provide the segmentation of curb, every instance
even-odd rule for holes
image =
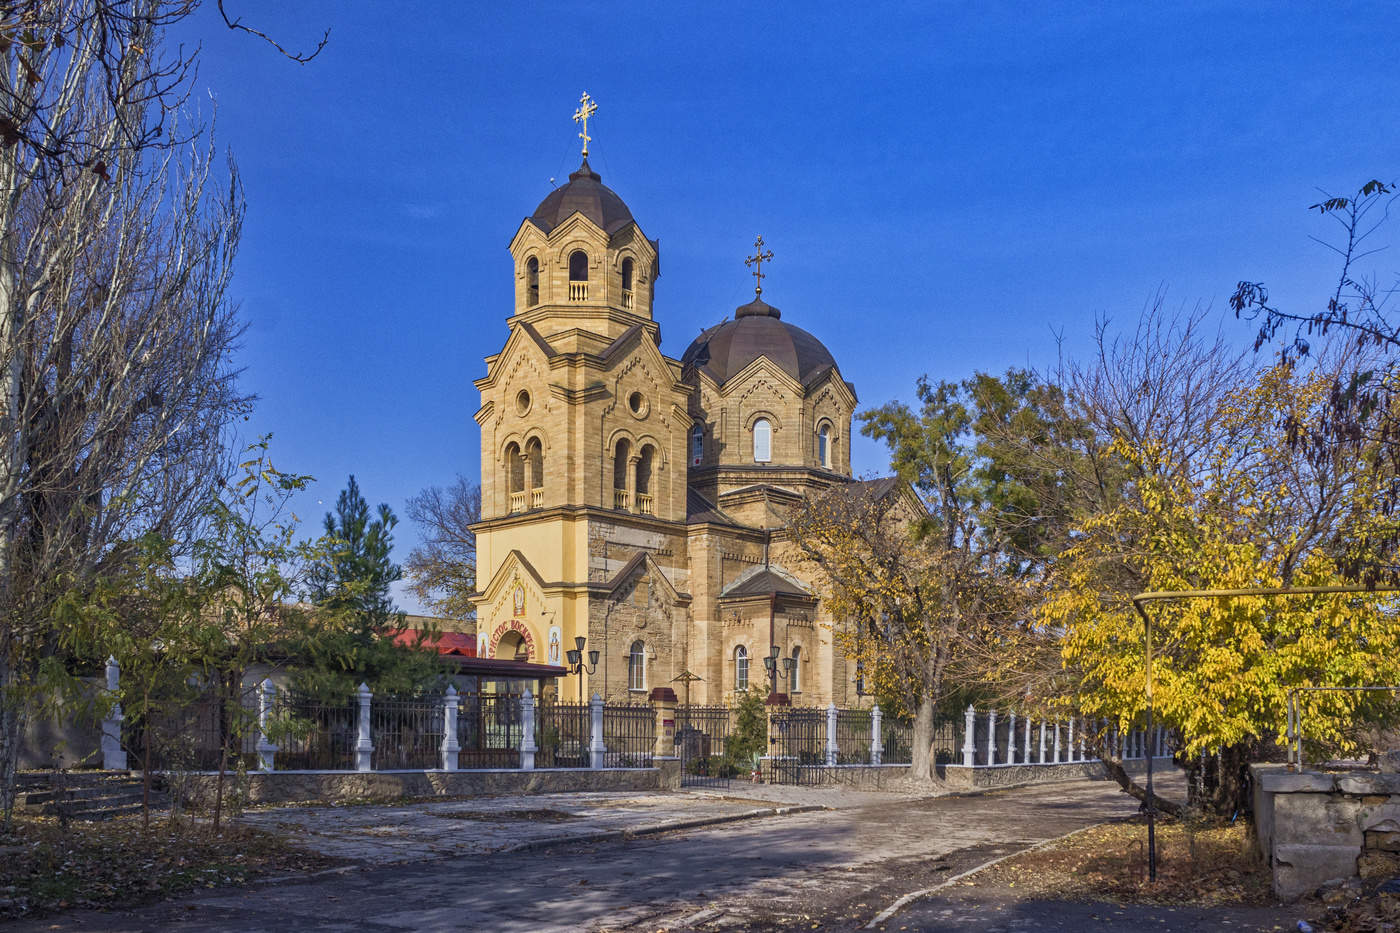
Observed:
[[[949,886],[965,878],[983,871],[1002,862],[1060,842],[1093,828],[1105,824],[1101,822],[1081,827],[1053,838],[1044,840],[1010,853],[995,858],[966,870],[946,879],[934,886],[903,895],[869,921],[862,929],[873,929],[889,920],[901,909],[911,903],[928,897]]]

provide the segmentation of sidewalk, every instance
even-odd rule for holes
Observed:
[[[822,803],[748,797],[746,785],[728,793],[578,793],[478,798],[468,800],[419,802],[393,806],[301,807],[254,811],[243,814],[242,823],[289,837],[300,846],[325,855],[373,865],[523,850],[563,842],[578,843],[652,834],[691,827],[826,808]]]

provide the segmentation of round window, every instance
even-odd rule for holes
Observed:
[[[531,397],[528,391],[522,389],[517,395],[515,401],[517,412],[522,415],[529,411],[531,404]]]
[[[646,413],[646,400],[643,394],[638,391],[634,391],[628,397],[628,406],[634,415],[641,416]]]

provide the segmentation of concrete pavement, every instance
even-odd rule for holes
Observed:
[[[861,929],[895,900],[997,857],[1104,819],[1130,815],[1138,805],[1104,781],[1025,787],[975,796],[855,802],[844,808],[675,831],[629,840],[560,842],[546,847],[449,856],[426,862],[379,861],[349,873],[240,890],[216,891],[129,911],[76,912],[18,924],[13,929],[121,931],[177,929],[241,932],[260,930],[439,930],[560,931],[683,930]],[[725,808],[753,805],[680,794],[678,805]],[[909,925],[905,918],[936,903],[911,903],[885,926],[892,931]],[[434,816],[471,836],[489,821]],[[535,809],[564,811],[560,802],[539,796],[528,801]],[[1004,929],[1038,929],[1022,924]]]

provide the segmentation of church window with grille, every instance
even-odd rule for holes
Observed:
[[[794,646],[791,651],[791,656],[794,663],[790,677],[790,691],[793,693],[798,693],[802,691],[801,674],[802,669],[801,664],[802,659],[800,647]]]
[[[817,457],[820,465],[827,468],[831,467],[831,429],[829,424],[822,424],[817,435]]]
[[[741,692],[747,691],[749,686],[749,661],[747,649],[742,645],[738,645],[734,651],[735,681],[735,690]]]
[[[693,429],[691,436],[691,459],[692,465],[699,465],[702,461],[703,457],[704,439],[704,431],[702,425],[696,425]]]
[[[770,422],[766,419],[759,418],[753,425],[753,449],[755,462],[770,462],[772,458],[772,430]]]
[[[646,690],[645,666],[646,662],[645,651],[645,644],[641,639],[632,643],[629,654],[628,675],[629,691],[642,691]]]

